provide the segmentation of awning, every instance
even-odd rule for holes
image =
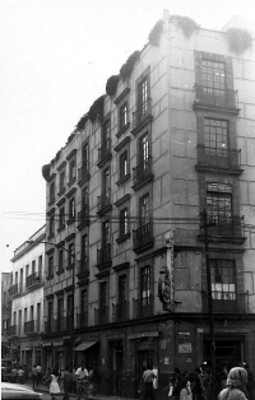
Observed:
[[[99,341],[85,341],[87,342],[83,342],[76,347],[75,346],[74,351],[84,351],[96,344]]]

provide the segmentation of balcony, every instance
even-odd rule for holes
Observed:
[[[249,312],[249,298],[248,293],[220,293],[218,292],[216,293],[212,291],[212,297],[213,299],[212,303],[213,307],[213,313],[239,314],[245,314]],[[208,299],[206,291],[202,292],[203,308],[204,312],[208,312]]]
[[[240,169],[241,159],[241,150],[237,150],[221,148],[217,148],[207,147],[199,144],[198,149],[198,160],[197,169],[200,170],[208,171],[217,169],[232,173],[239,174],[243,171]]]
[[[112,156],[111,149],[111,140],[109,137],[102,142],[102,146],[98,149],[98,158],[97,165],[100,169],[107,161],[111,160]]]
[[[149,248],[153,247],[154,243],[153,232],[153,225],[151,221],[139,227],[139,228],[133,231],[133,248],[136,253],[139,253]]]
[[[78,223],[77,228],[80,230],[87,226],[89,226],[90,221],[89,216],[89,206],[87,203],[85,206],[84,204],[80,212],[78,212]]]
[[[111,256],[111,244],[109,243],[102,245],[102,248],[97,249],[97,267],[98,269],[102,269],[111,265],[112,261]]]
[[[78,269],[77,276],[79,279],[83,279],[88,277],[89,275],[89,265],[88,258],[89,257],[85,256],[80,260],[78,260]]]
[[[40,274],[36,273],[32,273],[32,274],[26,277],[26,289],[31,289],[38,285],[40,285],[42,282],[42,278]]]
[[[133,170],[134,172],[134,181],[133,190],[137,190],[142,186],[148,183],[149,182],[153,181],[154,177],[152,169],[152,165],[153,159],[152,161],[152,156],[149,156],[148,159],[144,160],[137,165]]]
[[[129,319],[129,302],[125,301],[126,302],[116,304],[112,304],[112,322],[118,322],[125,321]]]
[[[152,121],[153,118],[152,113],[152,107],[151,103],[152,103],[150,98],[147,98],[147,100],[141,104],[138,104],[137,108],[135,112],[133,112],[132,131],[134,135],[136,134],[148,124]]]
[[[28,321],[24,323],[24,333],[27,334],[31,334],[37,332],[36,327],[37,327],[36,322],[35,320],[30,320],[32,321]]]
[[[148,296],[149,297],[138,299],[133,299],[133,314],[134,318],[138,318],[149,317],[153,315],[153,297],[152,295]]]
[[[88,181],[89,181],[90,177],[89,167],[87,165],[83,165],[82,167],[78,169],[78,185],[81,186]]]
[[[12,285],[9,290],[9,292],[10,296],[14,296],[19,294],[19,286],[17,282],[16,284]]]
[[[217,111],[221,110],[224,111],[229,112],[236,115],[239,113],[239,109],[237,107],[237,91],[226,89],[221,89],[196,85],[196,99],[193,105],[193,110],[213,110]]]
[[[109,322],[109,308],[106,306],[103,307],[98,309],[94,309],[94,322],[96,326],[106,324]]]
[[[110,195],[109,193],[104,193],[100,196],[98,196],[98,209],[97,214],[100,216],[110,211],[112,208],[111,200]]]
[[[79,329],[83,328],[88,327],[88,312],[87,310],[77,314],[77,328]]]
[[[208,215],[207,220],[208,227],[207,228],[207,233],[209,241],[216,241],[242,243],[246,239],[245,235],[244,218],[239,216],[231,216],[233,217],[225,216],[219,216],[217,220],[214,220],[213,217]],[[201,225],[199,238],[203,241],[205,236],[204,229],[204,224],[203,215],[201,215]]]
[[[54,319],[48,319],[45,323],[45,332],[46,334],[53,333],[57,332],[57,321]]]
[[[11,336],[17,336],[18,328],[17,330],[17,326],[16,324],[11,326],[10,326],[8,330],[8,334]]]

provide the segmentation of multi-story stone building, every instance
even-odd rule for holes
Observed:
[[[47,273],[45,292],[46,328],[44,342],[44,365],[58,365],[85,360],[88,367],[96,363],[101,376],[101,392],[132,397],[136,395],[138,379],[145,364],[150,361],[159,372],[159,391],[164,387],[174,366],[192,372],[203,360],[212,361],[211,340],[215,343],[216,366],[220,367],[223,362],[230,366],[244,360],[254,369],[255,349],[254,322],[255,303],[254,234],[255,211],[254,200],[255,155],[254,150],[255,110],[255,55],[251,35],[243,30],[215,31],[200,28],[190,19],[183,17],[171,17],[166,13],[150,33],[149,42],[141,51],[134,52],[120,70],[120,75],[109,77],[106,87],[107,94],[96,100],[53,160],[42,168],[47,187]]]
[[[8,335],[10,320],[10,298],[9,291],[11,284],[11,273],[9,272],[2,272],[1,275],[1,325],[2,341],[1,352],[2,358],[7,358],[10,356],[9,347],[9,342]]]
[[[31,369],[33,364],[42,362],[42,334],[44,330],[43,318],[44,314],[43,288],[45,275],[45,225],[14,251],[14,256],[11,260],[13,264],[12,280],[12,284],[10,288],[11,308],[11,321],[9,329],[10,352],[13,360]]]

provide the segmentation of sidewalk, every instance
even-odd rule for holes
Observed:
[[[90,395],[88,395],[88,399],[91,400],[138,400],[136,399],[130,399],[118,396],[110,396],[97,394],[96,396]],[[49,393],[49,388],[45,385],[39,384],[39,385],[36,390],[37,391],[43,393]],[[72,400],[77,398],[76,395],[71,393],[70,395],[69,395]],[[27,385],[31,387],[32,387],[32,383],[30,382],[28,383],[24,383]],[[61,387],[61,391],[60,395],[64,395],[63,389]]]

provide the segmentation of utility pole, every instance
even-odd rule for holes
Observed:
[[[207,286],[208,306],[209,330],[210,338],[210,353],[212,372],[212,400],[216,399],[216,371],[215,350],[214,326],[213,305],[212,293],[211,282],[211,278],[210,265],[209,254],[208,231],[208,226],[215,224],[208,224],[207,219],[207,213],[204,208],[203,217],[204,230],[205,244],[206,270]]]

